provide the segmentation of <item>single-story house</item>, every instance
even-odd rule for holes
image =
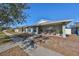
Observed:
[[[67,33],[66,35],[65,29],[68,33],[68,29],[70,33],[71,34],[70,28],[69,30],[68,28],[67,30],[66,25],[72,21],[68,20],[64,20],[56,21],[51,22],[46,20],[42,20],[40,21],[36,24],[31,26],[22,27],[21,29],[23,30],[22,32],[32,33],[37,34],[47,33],[51,33],[55,35],[63,35],[61,36],[66,37]],[[18,30],[16,28],[16,32],[17,31],[19,32],[19,28]],[[24,28],[25,29],[23,29],[23,28]]]

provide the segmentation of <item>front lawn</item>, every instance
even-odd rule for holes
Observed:
[[[1,30],[0,32],[0,45],[11,41],[9,36],[5,35]]]

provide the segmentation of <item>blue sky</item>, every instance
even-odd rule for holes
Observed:
[[[24,23],[21,25],[17,25],[19,26],[32,25],[39,21],[39,20],[45,18],[43,19],[47,19],[51,21],[58,20],[69,19],[73,19],[73,21],[78,21],[79,19],[79,4],[75,3],[70,4],[72,3],[67,4],[69,3],[62,3],[64,4],[58,3],[35,3],[31,4],[30,2],[29,6],[30,4],[30,9],[25,11],[25,13],[27,13],[31,16],[27,18],[29,19],[25,19],[28,21]]]

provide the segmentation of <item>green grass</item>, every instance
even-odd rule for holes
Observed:
[[[1,30],[0,33],[0,34],[4,34]]]
[[[11,41],[9,36],[5,35],[4,33],[0,31],[0,44],[6,43]]]

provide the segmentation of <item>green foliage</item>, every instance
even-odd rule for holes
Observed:
[[[56,30],[56,33],[58,33],[62,34],[62,30]]]
[[[2,27],[0,25],[0,31],[2,31]]]
[[[0,32],[0,45],[11,41],[10,37],[6,35],[1,31]]]
[[[16,23],[21,23],[26,20],[24,19],[28,16],[25,16],[24,11],[24,10],[29,9],[29,6],[27,4],[21,3],[1,3],[0,6],[0,25],[7,24],[8,25],[13,24],[14,25]]]

